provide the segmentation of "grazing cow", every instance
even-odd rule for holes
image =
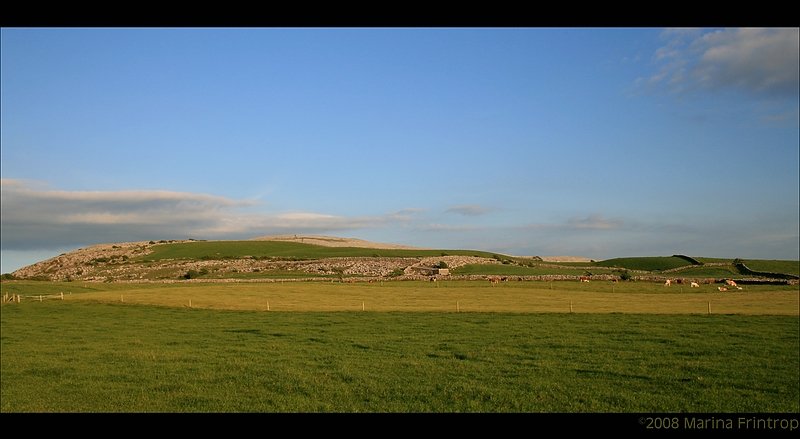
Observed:
[[[668,286],[667,287],[671,286],[671,282],[673,282],[669,279],[666,279],[664,286]]]
[[[737,290],[743,290],[743,288],[738,286],[736,286]]]
[[[492,285],[499,283],[500,279],[500,277],[498,276],[492,276],[488,278],[488,279]]]
[[[723,287],[721,286],[717,288],[719,289],[718,290],[722,292],[728,291],[727,287]]]
[[[729,279],[725,281],[728,286],[737,287],[737,286],[736,282],[731,279]]]
[[[432,277],[428,280],[430,280],[430,282],[435,282],[437,281],[436,277]]]
[[[502,282],[506,282],[508,281],[508,277],[502,277],[501,280]]]
[[[587,282],[587,284],[590,280],[590,277],[588,276],[580,276],[580,282]]]
[[[696,282],[691,282],[691,283],[690,287],[693,288],[699,288],[699,284]]]

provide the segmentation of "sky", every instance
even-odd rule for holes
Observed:
[[[0,210],[0,271],[5,273],[63,252],[98,243],[169,239],[244,239],[273,234],[322,234],[433,248],[485,250],[513,255],[574,255],[595,259],[681,254],[710,257],[777,259],[800,259],[800,97],[798,29],[527,28],[1,28],[0,33]]]

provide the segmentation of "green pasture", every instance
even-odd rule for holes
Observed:
[[[633,270],[656,271],[661,271],[691,265],[686,259],[673,256],[667,257],[645,257],[615,258],[596,262],[593,264],[602,267],[612,267],[623,268]]]
[[[561,314],[402,312],[280,312],[228,311],[64,300],[3,306],[0,316],[0,412],[20,412],[797,412],[800,408],[800,327],[797,316],[609,314]]]

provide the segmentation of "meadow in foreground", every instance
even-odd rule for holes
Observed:
[[[1,411],[6,412],[30,411],[59,412],[229,412],[604,412],[608,411],[793,412],[800,410],[800,329],[797,316],[611,314],[564,314],[385,312],[288,312],[232,311],[69,301],[2,306]]]

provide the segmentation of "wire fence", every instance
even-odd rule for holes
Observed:
[[[59,294],[41,295],[26,295],[14,294],[10,295],[7,293],[3,295],[2,299],[3,303],[21,303],[23,300],[27,302],[30,301],[35,301],[42,302],[45,300],[64,300],[64,293],[60,292]]]

